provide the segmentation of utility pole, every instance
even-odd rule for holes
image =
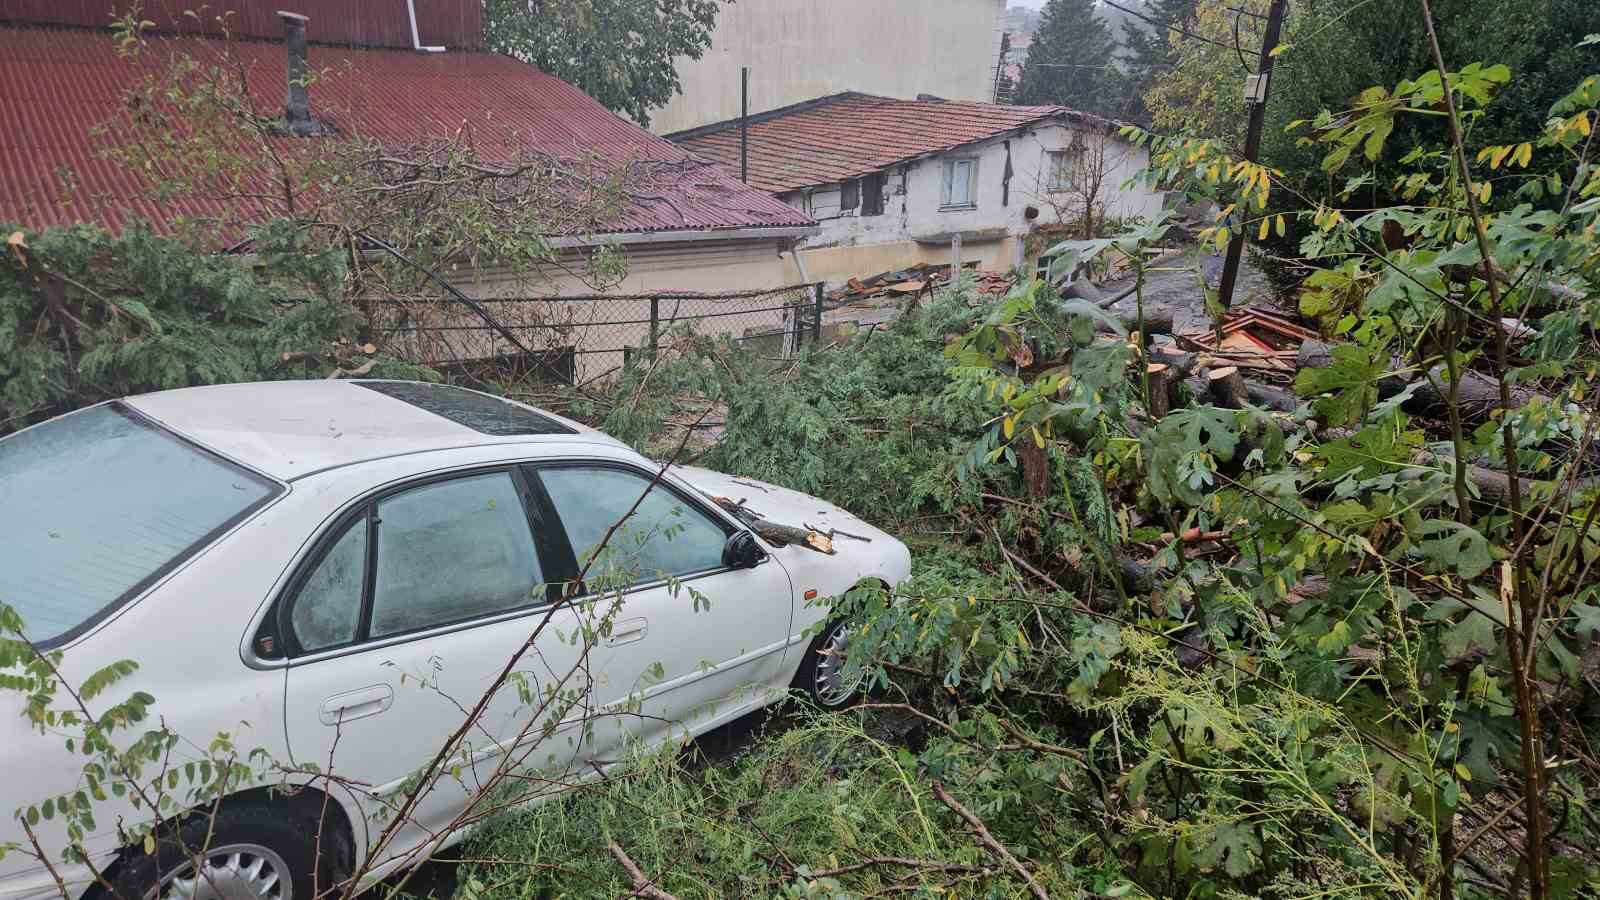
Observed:
[[[1275,60],[1273,53],[1279,42],[1287,0],[1272,0],[1268,15],[1265,34],[1258,64],[1257,74],[1247,79],[1245,91],[1246,100],[1251,106],[1244,156],[1250,162],[1258,161],[1267,100],[1270,93],[1271,75]],[[1246,238],[1247,228],[1239,227],[1229,244],[1218,291],[1219,301],[1224,309],[1230,308]]]

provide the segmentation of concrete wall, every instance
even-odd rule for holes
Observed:
[[[790,285],[781,252],[789,242],[772,238],[643,244],[624,247],[628,262],[628,276],[601,299],[574,301],[559,298],[596,293],[579,276],[584,260],[574,251],[563,260],[566,271],[551,271],[536,279],[517,278],[506,269],[489,266],[462,271],[453,283],[469,296],[483,301],[488,311],[530,349],[543,352],[573,346],[577,381],[599,378],[623,365],[626,347],[645,347],[649,341],[652,301],[626,295],[679,291],[701,293],[768,290]],[[515,344],[483,326],[481,318],[457,304],[444,304],[436,308],[413,307],[405,311],[407,318],[390,320],[417,329],[387,335],[391,346],[406,349],[410,358],[432,364],[451,363],[516,353]],[[793,330],[793,316],[784,306],[810,301],[811,293],[798,291],[734,299],[660,299],[655,303],[658,335],[685,324],[701,335],[731,334],[740,338]],[[508,298],[550,298],[536,302],[496,302]],[[782,338],[762,338],[781,350]]]
[[[848,90],[912,99],[922,92],[951,99],[991,101],[1005,0],[740,0],[722,7],[711,47],[699,61],[681,59],[677,67],[684,92],[652,115],[651,128],[661,134],[737,117],[740,111],[740,68],[751,67],[751,111],[757,112]]]
[[[963,233],[963,259],[978,260],[982,268],[1005,271],[1018,262],[1020,245],[1035,225],[1078,221],[1091,191],[1094,171],[1100,173],[1098,191],[1093,194],[1097,218],[1150,219],[1161,211],[1165,195],[1139,185],[1124,191],[1121,186],[1148,164],[1147,152],[1113,136],[1051,123],[1005,139],[992,140],[894,169],[885,178],[882,216],[862,216],[863,203],[852,210],[841,210],[841,185],[826,185],[781,196],[787,202],[813,215],[823,231],[799,245],[807,271],[813,279],[837,283],[853,275],[870,275],[918,263],[942,263],[951,260],[950,238],[957,232]],[[978,163],[976,202],[971,208],[949,209],[942,207],[943,163],[952,158],[974,158]],[[1049,152],[1083,146],[1079,186],[1068,190],[1051,190]],[[1008,198],[1004,183],[1008,141],[1013,174]],[[1039,211],[1031,224],[1024,215],[1029,206]],[[789,273],[793,276],[799,272],[791,259]]]

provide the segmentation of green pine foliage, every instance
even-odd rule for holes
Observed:
[[[1085,112],[1113,116],[1121,113],[1118,84],[1121,75],[1115,66],[1116,37],[1096,12],[1092,0],[1051,0],[1045,7],[1022,73],[1016,102],[1021,105],[1061,105]]]
[[[159,235],[144,223],[133,222],[119,235],[87,225],[32,231],[0,226],[11,237],[0,265],[0,434],[102,400],[145,392],[205,384],[327,376],[336,344],[361,343],[361,316],[343,297],[344,262],[337,251],[307,246],[304,231],[278,221],[256,231],[253,258],[198,250],[176,238]],[[436,378],[430,371],[382,358],[372,372],[395,376]]]

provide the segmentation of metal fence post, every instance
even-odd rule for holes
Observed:
[[[648,349],[650,358],[655,359],[657,354],[659,333],[659,298],[651,296],[650,301],[650,315]]]
[[[824,283],[818,282],[814,285],[815,299],[815,321],[814,344],[820,344],[822,338],[825,294]]]

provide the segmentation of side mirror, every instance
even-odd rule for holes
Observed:
[[[734,533],[726,540],[722,553],[722,560],[725,566],[735,569],[745,569],[752,568],[766,559],[767,555],[750,532],[741,530]]]

